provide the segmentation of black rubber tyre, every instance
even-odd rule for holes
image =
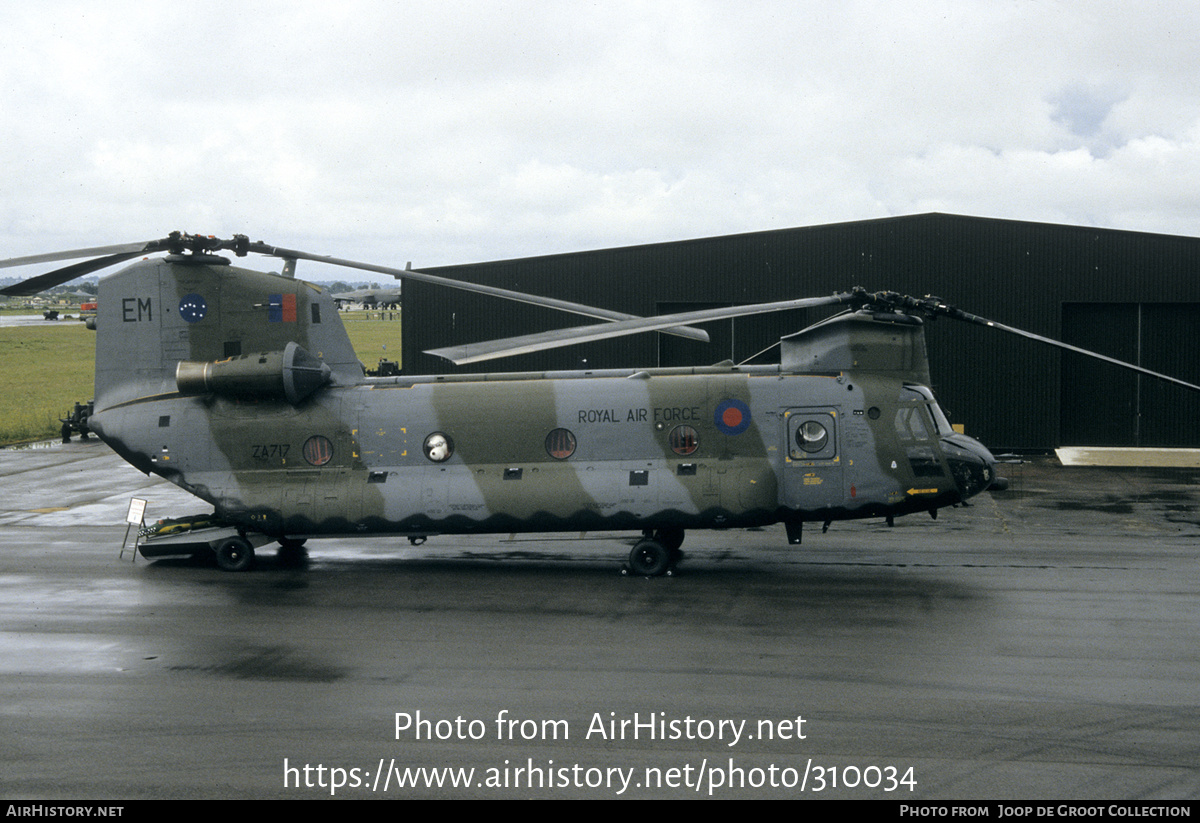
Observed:
[[[254,560],[254,548],[246,539],[239,537],[232,537],[223,541],[216,547],[215,552],[217,564],[223,571],[245,571],[252,567]]]
[[[642,576],[658,576],[667,572],[671,564],[671,552],[659,542],[652,538],[643,538],[632,549],[629,560],[629,564],[633,573]]]
[[[654,531],[652,537],[668,549],[674,552],[679,550],[685,538],[685,529],[677,527],[668,527]]]
[[[279,540],[279,548],[276,555],[277,560],[281,566],[288,568],[296,568],[304,566],[309,556],[304,548],[307,539],[288,538],[286,537]]]

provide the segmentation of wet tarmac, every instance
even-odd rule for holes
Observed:
[[[234,575],[188,559],[118,559],[129,497],[146,498],[149,520],[208,510],[168,484],[143,477],[94,441],[0,452],[0,794],[6,799],[528,797],[763,797],[926,799],[1179,799],[1200,797],[1200,573],[1200,470],[1060,468],[1050,458],[1008,468],[1011,490],[929,517],[809,528],[800,547],[787,546],[782,528],[688,534],[685,561],[672,578],[622,577],[618,570],[632,540],[624,535],[433,538],[422,547],[385,539],[312,541],[306,563],[283,564],[268,552],[254,572]]]

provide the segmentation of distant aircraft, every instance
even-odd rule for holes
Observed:
[[[44,296],[52,298],[67,299],[71,301],[83,303],[88,302],[94,303],[96,300],[96,294],[82,291],[60,291],[56,292],[43,292]]]
[[[331,295],[340,310],[350,303],[359,303],[370,308],[398,309],[401,297],[401,290],[398,286],[393,288],[371,288],[339,293]]]

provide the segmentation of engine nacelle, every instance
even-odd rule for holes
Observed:
[[[289,342],[283,351],[264,352],[210,362],[180,361],[176,369],[176,384],[179,392],[186,396],[213,394],[232,399],[284,399],[292,405],[297,405],[331,380],[331,368],[294,342]]]

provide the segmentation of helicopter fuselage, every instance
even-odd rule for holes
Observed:
[[[739,527],[899,515],[954,505],[989,487],[994,477],[993,459],[979,443],[953,431],[927,388],[869,374],[786,374],[778,366],[718,367],[692,369],[380,378],[323,390],[297,406],[281,400],[243,400],[207,397],[164,397],[96,413],[91,423],[96,432],[139,468],[163,476],[212,504],[223,519],[274,536],[471,533]]]
[[[163,525],[160,555],[193,540],[173,541],[177,532],[218,531],[208,544],[222,568],[239,571],[253,565],[254,547],[275,538],[290,553],[308,535],[400,534],[418,540],[432,534],[639,529],[644,533],[630,554],[629,570],[648,575],[671,573],[686,529],[750,527],[782,522],[790,542],[799,543],[803,522],[896,516],[954,506],[987,489],[1005,489],[989,450],[951,425],[934,399],[923,330],[927,318],[950,318],[1089,357],[1196,392],[1196,384],[961,310],[932,295],[917,297],[858,288],[821,296],[717,307],[646,317],[491,285],[269,245],[240,234],[228,239],[174,232],[160,239],[47,253],[0,261],[0,268],[88,258],[1,289],[7,295],[27,295],[139,256],[152,254],[100,282],[98,298],[95,400],[88,426],[136,468],[168,479],[214,506],[214,512]],[[297,260],[315,261],[480,294],[605,321],[426,351],[461,365],[653,331],[707,341],[702,324],[783,311],[842,310],[779,341],[779,365],[429,376],[398,376],[395,362],[370,377],[351,344],[332,294],[294,277]],[[253,253],[284,261],[281,275],[234,267],[216,252]]]
[[[956,505],[992,485],[995,461],[981,444],[952,430],[930,392],[922,322],[904,312],[855,312],[830,319],[781,340],[779,365],[461,375],[367,377],[355,354],[330,294],[301,280],[231,267],[219,258],[173,255],[135,264],[102,282],[96,361],[96,402],[89,426],[137,469],[162,476],[213,505],[216,519],[237,531],[216,553],[226,568],[242,568],[252,556],[251,533],[288,543],[312,536],[473,534],[545,531],[640,530],[653,538],[630,556],[633,568],[661,574],[665,550],[677,552],[684,530],[785,524],[789,542],[799,542],[803,522],[895,516]]]

